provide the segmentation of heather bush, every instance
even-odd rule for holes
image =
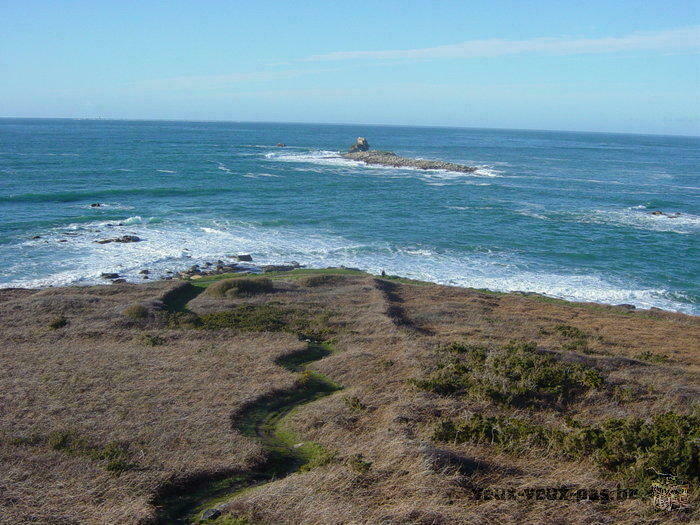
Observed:
[[[526,405],[564,403],[572,401],[576,395],[601,386],[604,382],[600,373],[594,369],[577,363],[565,363],[553,355],[539,352],[534,343],[512,342],[501,348],[488,350],[484,347],[474,345],[453,343],[443,349],[457,356],[440,362],[434,371],[423,378],[413,381],[419,388],[443,395],[467,395],[509,405]]]
[[[700,417],[696,415],[682,415],[671,411],[646,420],[639,418],[609,418],[598,424],[584,425],[568,419],[569,429],[551,428],[514,417],[486,417],[476,413],[467,419],[439,421],[434,430],[433,439],[446,442],[483,444],[492,445],[509,452],[522,453],[533,449],[544,449],[574,459],[588,458],[601,468],[616,473],[618,477],[646,490],[662,476],[674,476],[682,482],[698,483],[700,479],[699,459],[700,443]]]

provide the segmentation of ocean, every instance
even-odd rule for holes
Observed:
[[[271,264],[296,261],[309,267],[346,266],[448,284],[504,291],[532,291],[564,299],[661,308],[698,315],[700,294],[698,244],[700,229],[700,138],[575,132],[380,126],[214,122],[133,121],[0,118],[0,287],[28,287],[104,283],[101,272],[118,272],[130,281],[141,282],[140,269],[150,269],[152,277],[234,254],[250,253],[256,263]],[[444,160],[479,167],[473,174],[373,167],[339,157],[361,135],[374,147],[410,157]],[[142,242],[98,244],[94,241],[128,234],[142,237]]]

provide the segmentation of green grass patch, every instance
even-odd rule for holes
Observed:
[[[313,342],[307,345],[303,350],[284,355],[276,359],[275,363],[291,371],[301,371],[304,364],[321,359],[330,355],[333,351],[332,347],[329,343]]]
[[[430,285],[437,285],[431,282],[413,279],[399,276],[395,275],[386,275],[379,278],[387,280],[394,282],[397,282],[403,284],[417,285],[421,286]]]
[[[270,393],[244,407],[234,418],[238,429],[245,435],[259,439],[267,452],[267,460],[256,468],[245,472],[237,472],[226,474],[216,479],[206,480],[195,486],[182,487],[159,497],[160,517],[162,523],[196,522],[203,511],[229,500],[233,497],[264,483],[283,477],[293,472],[310,470],[335,461],[337,455],[318,444],[308,441],[302,441],[289,426],[290,417],[300,405],[317,400],[343,388],[322,374],[304,369],[304,365],[330,354],[333,350],[330,344],[311,341],[304,350],[280,357],[276,363],[292,371],[301,371],[294,386],[289,389]],[[224,515],[211,523],[218,523],[223,519],[239,519],[243,518]],[[231,523],[247,523],[244,521],[234,521]]]
[[[128,442],[114,441],[99,445],[95,444],[75,431],[67,430],[55,430],[46,435],[35,434],[30,436],[16,438],[11,441],[13,445],[24,446],[47,446],[53,450],[73,455],[85,456],[102,463],[105,469],[117,475],[137,467],[132,460]]]
[[[230,329],[242,332],[262,332],[266,331],[277,332],[281,331],[296,334],[300,339],[321,340],[328,340],[334,333],[329,323],[331,314],[327,312],[313,314],[290,308],[282,308],[273,304],[253,305],[247,304],[237,306],[228,310],[206,314],[195,318],[179,316],[192,326],[212,330]],[[181,319],[174,319],[172,323],[178,323]]]
[[[164,304],[168,312],[179,312],[186,311],[186,305],[203,291],[202,289],[194,286],[188,282],[179,284],[164,294],[161,299]]]
[[[483,346],[466,343],[454,343],[442,348],[453,355],[439,363],[435,370],[424,377],[413,381],[418,388],[444,395],[466,395],[503,404],[516,406],[565,404],[573,400],[575,396],[603,385],[604,379],[597,370],[577,363],[566,363],[553,355],[539,352],[534,343],[512,342],[502,348],[488,349]]]
[[[285,311],[272,305],[241,305],[229,310],[207,314],[200,316],[201,327],[209,330],[231,329],[239,331],[253,332],[274,331],[282,331],[286,327],[285,316]]]
[[[355,276],[370,275],[365,272],[359,270],[355,270],[339,268],[329,268],[325,269],[298,269],[282,272],[266,272],[263,277],[273,279],[288,278],[295,279],[318,275],[336,275]],[[236,279],[251,278],[251,274],[247,274],[227,273],[202,277],[202,278],[192,281],[192,285],[196,287],[205,288],[218,281],[226,279]]]
[[[248,278],[226,279],[215,282],[208,286],[205,293],[210,296],[219,298],[230,297],[240,297],[251,296],[264,293],[270,293],[273,289],[273,283],[271,279],[264,277],[256,277],[254,278]]]
[[[334,274],[319,274],[315,275],[312,275],[299,278],[299,283],[304,286],[311,287],[330,286],[338,284],[343,282],[345,278],[345,275]]]

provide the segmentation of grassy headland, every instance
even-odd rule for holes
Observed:
[[[380,278],[349,269],[301,270],[254,275],[211,275],[190,281],[24,290],[0,290],[0,393],[0,458],[0,515],[10,523],[135,523],[192,521],[214,507],[215,523],[418,523],[546,522],[689,523],[698,520],[699,364],[700,323],[696,317],[657,311],[644,311],[442,286],[389,276]],[[647,495],[654,485],[670,481],[690,490],[688,507],[660,511]],[[531,490],[556,487],[579,495],[571,499],[483,498],[497,489]],[[600,495],[622,488],[638,491],[634,498],[608,501]]]

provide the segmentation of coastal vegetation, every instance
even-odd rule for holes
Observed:
[[[0,458],[6,467],[0,474],[0,509],[7,522],[108,523],[475,523],[487,516],[490,521],[552,522],[552,511],[562,523],[691,523],[698,520],[699,362],[694,345],[700,335],[698,318],[677,314],[543,300],[537,296],[496,293],[437,285],[340,268],[270,272],[262,276],[221,274],[185,281],[152,281],[144,284],[0,291],[0,323],[5,342],[0,345],[0,384],[5,410],[0,413]],[[474,492],[489,487],[563,487],[578,489],[633,489],[638,496],[622,501],[490,501],[475,499]],[[667,511],[655,507],[649,494],[661,482],[688,488],[688,498]]]
[[[415,380],[415,385],[422,389],[446,395],[466,395],[508,405],[521,406],[539,404],[565,404],[590,389],[602,386],[605,380],[596,369],[576,363],[564,363],[552,355],[538,352],[535,344],[513,341],[498,349],[488,349],[483,346],[466,343],[452,343],[443,349],[458,356],[440,361],[433,372],[421,379]]]
[[[268,278],[262,277],[250,278],[226,279],[217,281],[208,286],[206,292],[209,295],[216,297],[247,296],[271,292],[273,289],[272,281]]]
[[[584,424],[568,419],[564,428],[552,427],[530,422],[523,418],[499,416],[486,417],[480,414],[473,414],[469,419],[447,420],[441,421],[435,428],[433,436],[438,441],[482,444],[496,447],[511,453],[526,453],[533,450],[544,450],[552,454],[579,460],[586,458],[601,468],[617,474],[619,481],[634,485],[635,489],[649,491],[661,472],[684,483],[698,484],[700,477],[698,466],[698,443],[700,439],[700,413],[689,415],[667,412],[655,416],[649,420],[637,417],[619,418],[608,418],[597,424]]]

